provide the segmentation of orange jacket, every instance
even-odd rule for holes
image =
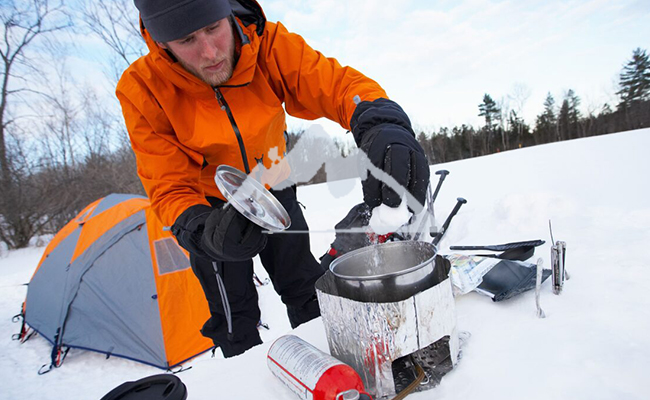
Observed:
[[[309,47],[300,36],[288,32],[282,24],[267,22],[259,5],[252,0],[240,0],[246,10],[235,14],[244,35],[239,59],[230,81],[214,89],[188,72],[153,41],[144,28],[142,32],[150,52],[134,62],[123,74],[117,86],[116,93],[122,107],[126,125],[137,161],[138,174],[151,201],[153,209],[166,226],[171,226],[179,215],[191,206],[198,204],[209,205],[206,196],[223,197],[214,183],[215,168],[223,163],[244,171],[244,151],[251,170],[260,159],[268,169],[272,164],[272,155],[285,153],[284,131],[286,127],[284,106],[290,115],[305,119],[328,118],[348,129],[356,105],[353,99],[357,95],[364,101],[388,96],[378,84],[350,67],[343,67],[334,59],[326,57]],[[239,131],[239,139],[227,113],[232,114]],[[288,177],[288,171],[283,171],[272,185]],[[215,94],[223,95],[223,109]]]

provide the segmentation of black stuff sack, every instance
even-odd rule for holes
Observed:
[[[481,282],[475,290],[480,293],[491,297],[494,302],[502,301],[534,288],[536,284],[536,264],[526,262],[509,260],[501,260],[484,275]],[[551,271],[544,269],[542,273],[542,283],[551,275]]]
[[[101,400],[187,400],[187,391],[185,386],[182,382],[176,375],[168,374],[158,374],[135,381],[123,383],[104,396]]]

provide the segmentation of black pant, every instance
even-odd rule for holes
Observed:
[[[260,317],[257,292],[253,279],[253,260],[241,262],[229,262],[215,261],[225,286],[232,319],[232,335],[228,335],[228,325],[217,282],[214,262],[191,254],[190,259],[193,271],[201,283],[210,309],[211,317],[204,325],[201,331],[203,335],[212,339],[222,350],[226,358],[242,353],[255,345],[262,343],[257,328]],[[260,254],[261,261],[283,303],[290,309],[299,310],[312,300],[315,294],[314,283],[325,271],[311,253],[308,234],[278,234],[269,235],[267,245]],[[294,230],[307,231],[308,227],[297,200],[295,186],[279,191],[272,191],[273,195],[277,198],[287,211],[291,219],[290,231]],[[317,308],[310,307],[308,312],[288,313],[293,316],[292,326],[296,326],[319,315]],[[220,206],[222,202],[216,199],[209,199],[213,207]]]

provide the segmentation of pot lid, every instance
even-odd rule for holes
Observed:
[[[259,182],[237,169],[227,165],[220,165],[217,169],[215,176],[215,181],[217,186],[223,195],[234,208],[251,221],[263,228],[273,231],[279,231],[286,230],[291,224],[290,218],[286,210],[278,200]]]

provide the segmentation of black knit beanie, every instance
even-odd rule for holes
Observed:
[[[135,5],[140,12],[140,15],[145,27],[155,41],[160,42],[167,42],[183,38],[189,34],[228,16],[231,12],[231,6],[228,0],[135,0]]]

